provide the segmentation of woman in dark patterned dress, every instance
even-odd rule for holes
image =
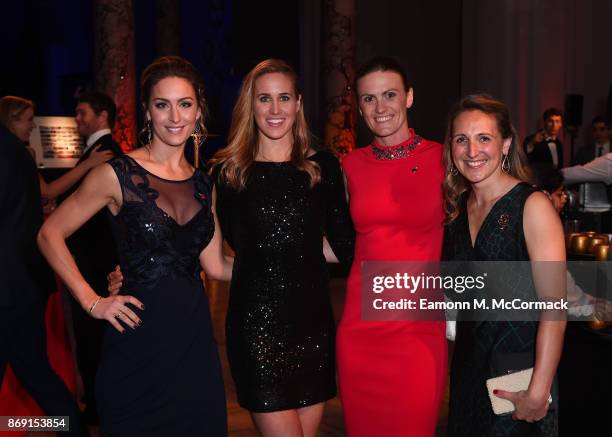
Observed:
[[[444,155],[448,175],[444,183],[448,217],[443,252],[444,260],[507,261],[565,261],[564,239],[561,223],[548,198],[523,181],[528,179],[524,166],[524,156],[509,118],[509,111],[504,104],[484,95],[466,96],[451,112]],[[553,436],[557,434],[557,412],[549,410],[549,398],[562,348],[565,322],[552,320],[528,321],[461,321],[460,313],[451,372],[451,393],[449,419],[449,436],[465,437],[504,436]],[[533,377],[527,391],[507,392],[497,389],[496,396],[510,400],[516,406],[513,415],[497,416],[492,412],[485,381],[499,375],[494,357],[524,354],[532,361],[526,367],[534,366]],[[506,286],[513,297],[524,296],[537,300],[535,289],[522,287],[520,280]],[[559,290],[564,290],[565,270],[561,270]]]
[[[82,307],[95,318],[108,320],[96,384],[96,388],[102,436],[223,436],[227,434],[225,400],[221,370],[211,325],[208,302],[199,276],[202,267],[210,277],[230,280],[232,263],[222,255],[222,240],[213,211],[214,195],[211,181],[205,173],[191,166],[184,156],[185,143],[192,134],[199,135],[204,130],[203,115],[206,109],[201,78],[190,62],[178,57],[165,57],[157,60],[143,72],[141,97],[146,117],[147,145],[94,169],[75,193],[65,201],[47,221],[39,234],[39,245],[52,266],[65,282]],[[66,247],[65,239],[105,205],[110,212],[124,277],[123,293],[102,298],[83,278]]]
[[[343,179],[338,162],[329,152],[312,150],[294,70],[285,61],[270,59],[259,63],[245,78],[234,110],[228,145],[215,156],[213,173],[218,194],[217,211],[224,236],[236,253],[227,320],[227,345],[231,372],[235,381],[240,405],[250,411],[260,433],[265,436],[314,436],[320,423],[325,401],[336,395],[334,348],[335,329],[330,301],[326,259],[338,258],[348,263],[353,255],[354,233],[346,202]]]

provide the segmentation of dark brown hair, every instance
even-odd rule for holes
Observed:
[[[369,74],[375,72],[382,71],[384,72],[389,71],[397,73],[400,75],[406,91],[412,88],[412,84],[409,80],[405,68],[401,62],[397,58],[382,56],[377,56],[368,60],[357,69],[355,76],[354,86],[355,94],[357,91],[357,84],[360,79]]]
[[[116,118],[116,106],[112,98],[103,92],[97,91],[90,91],[82,94],[77,97],[77,104],[82,103],[89,104],[96,115],[99,115],[102,111],[106,111],[108,124],[111,129],[114,126]]]
[[[144,70],[141,77],[141,103],[145,112],[147,110],[152,90],[155,85],[164,78],[171,77],[177,77],[182,78],[191,83],[195,93],[197,102],[201,112],[201,116],[196,122],[199,126],[204,137],[206,136],[206,130],[204,122],[208,109],[204,92],[204,82],[198,70],[187,60],[179,56],[165,56],[157,59]]]

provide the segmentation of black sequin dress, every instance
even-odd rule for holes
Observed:
[[[198,258],[213,236],[214,224],[211,208],[211,180],[205,173],[196,170],[192,177],[183,181],[164,180],[148,172],[126,154],[109,161],[121,185],[123,200],[120,212],[111,221],[118,248],[124,280],[121,294],[132,295],[145,304],[145,310],[133,309],[142,319],[142,325],[133,330],[127,326],[123,335],[107,323],[96,387],[102,436],[160,436],[227,436],[225,397],[217,348],[213,337],[208,302],[199,276],[201,269]]]
[[[213,172],[217,181],[217,212],[224,236],[236,252],[227,321],[227,346],[231,372],[235,381],[240,405],[253,412],[268,412],[305,407],[333,398],[336,392],[334,348],[335,329],[330,301],[327,266],[323,255],[322,240],[325,233],[337,257],[348,264],[353,256],[354,232],[345,198],[344,185],[338,161],[329,152],[318,152],[309,158],[321,168],[321,182],[311,189],[307,175],[290,163],[255,162],[245,189],[238,192],[219,179],[218,172]]]
[[[513,420],[511,415],[497,416],[493,413],[486,387],[486,379],[500,375],[495,367],[495,357],[523,354],[535,357],[536,338],[538,323],[531,321],[512,321],[482,322],[462,321],[459,313],[456,339],[451,368],[448,437],[499,437],[503,436],[524,437],[557,436],[558,412],[550,410],[545,418],[535,423]],[[523,229],[523,211],[526,200],[536,189],[525,183],[519,183],[496,202],[482,224],[474,245],[471,241],[467,212],[467,192],[460,198],[460,216],[445,228],[443,259],[447,261],[529,261]],[[536,300],[535,289],[525,290],[525,282],[514,277],[504,284],[505,296],[525,296],[526,292],[531,292],[531,300]]]

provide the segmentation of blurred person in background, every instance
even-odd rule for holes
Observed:
[[[557,108],[549,108],[543,113],[542,118],[544,124],[544,128],[538,130],[536,133],[526,137],[523,145],[529,163],[542,162],[547,162],[552,163],[555,168],[561,168],[563,165],[563,144],[559,138],[563,127],[563,118],[562,111]]]

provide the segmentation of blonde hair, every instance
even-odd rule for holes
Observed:
[[[33,102],[24,98],[16,96],[5,96],[0,99],[0,124],[13,133],[13,124],[22,114],[26,109],[34,107]]]
[[[508,153],[510,169],[508,174],[522,181],[531,183],[532,178],[531,173],[527,164],[527,160],[515,129],[510,120],[509,109],[505,104],[486,94],[475,94],[466,96],[459,101],[451,110],[448,120],[443,156],[443,160],[446,171],[446,175],[443,186],[445,198],[444,202],[447,224],[455,220],[459,214],[459,199],[462,193],[470,189],[469,182],[459,173],[453,175],[452,145],[453,125],[456,118],[464,112],[477,110],[494,117],[497,123],[497,128],[503,139],[511,138],[511,143]]]
[[[297,73],[287,62],[277,59],[267,59],[256,65],[246,76],[243,82],[238,99],[233,110],[227,146],[217,152],[211,160],[211,167],[220,166],[219,171],[220,178],[239,191],[245,188],[250,171],[258,153],[258,144],[259,134],[254,115],[255,81],[267,73],[281,73],[289,77],[292,83],[296,96],[299,95]],[[291,163],[298,169],[307,173],[310,179],[311,188],[320,181],[320,170],[317,164],[307,159],[308,154],[311,144],[311,136],[304,115],[303,105],[300,105],[292,130],[293,144],[291,154]]]

